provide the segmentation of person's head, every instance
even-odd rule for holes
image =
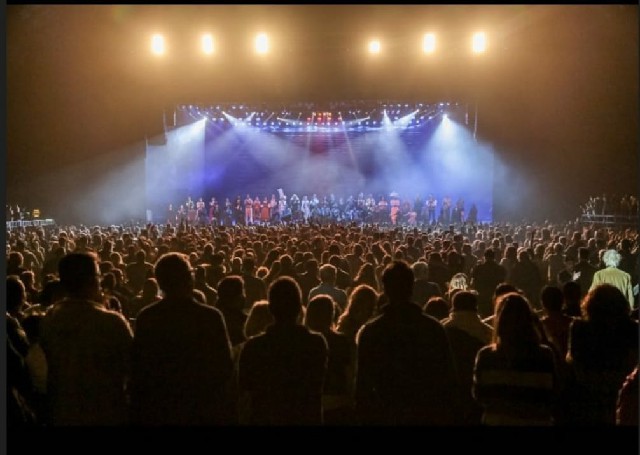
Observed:
[[[629,303],[623,293],[615,286],[608,284],[600,284],[589,291],[582,301],[581,307],[583,319],[598,324],[615,324],[615,322],[629,318],[630,310]]]
[[[414,275],[409,265],[404,261],[400,261],[396,260],[386,266],[382,274],[382,282],[384,290],[384,294],[388,297],[390,303],[408,301],[410,301],[413,289],[414,281]]]
[[[268,300],[259,300],[254,303],[250,310],[244,326],[244,335],[248,338],[265,332],[266,328],[274,322],[274,318],[269,309]]]
[[[427,279],[428,273],[428,265],[426,262],[422,261],[416,261],[412,266],[413,273],[416,280],[420,280]]]
[[[319,273],[320,271],[320,278],[323,283],[335,284],[337,273],[337,269],[334,265],[330,264],[323,264],[320,268]]]
[[[159,291],[159,287],[157,282],[155,278],[147,278],[143,284],[142,289],[142,297],[146,300],[154,300],[158,298]]]
[[[173,252],[162,255],[155,264],[154,273],[155,277],[161,290],[166,297],[191,297],[194,283],[191,266],[187,256],[181,253]]]
[[[542,290],[540,296],[541,303],[543,307],[547,314],[552,313],[558,313],[562,311],[564,296],[562,290],[555,286],[545,286]]]
[[[304,320],[304,325],[308,327],[311,330],[323,333],[329,332],[332,328],[335,317],[335,302],[331,296],[325,294],[321,294],[313,297],[308,303]]]
[[[72,298],[87,299],[97,301],[101,301],[100,286],[100,273],[96,256],[92,253],[80,252],[75,252],[66,255],[59,260],[58,267],[58,273],[62,287],[67,295]]]
[[[495,253],[493,248],[488,248],[484,250],[483,256],[486,262],[487,261],[491,261],[495,260]]]
[[[218,306],[241,309],[244,307],[245,300],[244,281],[241,276],[235,275],[230,275],[223,278],[219,281],[217,290],[218,294]]]
[[[269,309],[277,323],[281,323],[290,324],[295,323],[302,310],[302,299],[300,287],[292,278],[284,276],[276,279],[270,286],[268,292]]]
[[[374,288],[368,285],[363,284],[358,286],[350,293],[347,307],[345,313],[362,325],[374,314],[379,295]]]
[[[496,303],[496,311],[494,339],[497,348],[519,348],[540,344],[540,337],[535,315],[526,298],[522,295],[516,292],[510,292],[499,297]]]
[[[138,263],[144,263],[146,260],[146,253],[144,249],[141,249],[137,251],[135,255],[137,264]]]
[[[441,321],[449,317],[450,308],[448,302],[444,298],[440,297],[431,297],[425,305],[423,310],[425,314],[433,317],[439,321]]]
[[[26,290],[24,284],[17,275],[9,275],[6,279],[6,301],[7,305],[6,308],[9,313],[15,316],[22,310],[26,302]]]
[[[580,261],[588,261],[590,256],[590,252],[588,248],[586,247],[580,247],[578,250],[578,257]]]
[[[243,258],[242,269],[243,273],[250,275],[252,275],[255,269],[256,263],[255,264],[255,259],[251,256],[246,256]]]
[[[51,306],[51,305],[64,297],[64,290],[61,284],[59,279],[55,277],[48,281],[43,285],[42,291],[40,292],[38,300],[41,306],[47,307]]]
[[[465,290],[468,288],[468,279],[466,274],[462,273],[456,273],[451,279],[449,283],[449,291],[456,289]]]
[[[477,313],[478,305],[477,297],[477,293],[465,290],[461,290],[454,295],[452,299],[452,311],[457,312],[465,311]]]
[[[615,249],[610,249],[605,251],[602,257],[602,261],[606,267],[618,267],[621,260],[621,255]]]

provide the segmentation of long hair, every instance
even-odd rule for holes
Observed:
[[[536,321],[536,317],[526,297],[516,292],[510,292],[499,297],[496,304],[496,315],[494,337],[494,343],[497,350],[503,349],[509,351],[519,351],[526,348],[540,344],[541,340]]]

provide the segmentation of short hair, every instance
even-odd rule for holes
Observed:
[[[331,296],[324,294],[320,294],[315,296],[308,302],[304,322],[307,327],[311,330],[323,333],[331,329],[335,317],[336,305],[333,298]]]
[[[465,290],[461,290],[454,295],[452,299],[452,311],[472,311],[476,312],[478,308],[477,293]]]
[[[218,303],[230,302],[245,295],[244,288],[244,281],[241,276],[235,275],[230,275],[223,278],[219,281],[217,289],[218,295]]]
[[[285,276],[276,279],[270,286],[268,292],[269,309],[277,322],[294,322],[302,310],[302,294],[299,286],[296,281],[289,277]]]
[[[58,264],[58,271],[61,284],[67,294],[73,295],[86,290],[95,283],[99,278],[98,262],[95,254],[88,252],[74,252],[68,254],[61,258]]]
[[[621,255],[617,251],[613,249],[608,249],[610,250],[605,251],[602,257],[603,263],[608,267],[618,267],[622,259]]]
[[[187,256],[181,253],[173,252],[162,255],[155,264],[154,274],[161,290],[167,295],[192,295],[193,283],[193,279],[191,273],[191,265]]]
[[[334,265],[330,264],[324,264],[319,268],[320,279],[324,282],[332,283],[335,282],[337,274],[337,269]]]
[[[433,317],[440,321],[447,318],[449,315],[449,304],[444,298],[440,297],[431,297],[427,302],[424,307],[423,312],[428,315]]]
[[[412,265],[412,269],[414,274],[415,279],[426,279],[428,275],[428,265],[426,262],[422,261],[417,261]]]
[[[547,311],[552,311],[557,312],[562,310],[563,300],[564,302],[564,296],[562,290],[555,286],[545,286],[540,293],[540,297],[542,305]]]
[[[384,293],[388,296],[390,301],[399,300],[406,300],[410,299],[413,290],[414,280],[413,272],[407,262],[400,260],[393,260],[384,270],[382,276],[382,281],[384,289]]]

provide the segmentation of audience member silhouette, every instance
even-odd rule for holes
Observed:
[[[235,405],[227,395],[227,387],[233,368],[230,343],[223,316],[218,309],[194,302],[191,266],[186,256],[179,253],[167,253],[159,258],[155,266],[154,273],[165,298],[142,309],[137,317],[133,349],[133,372],[131,398],[133,423],[144,426],[167,425],[177,426],[230,424],[236,422]]]
[[[362,423],[381,425],[449,425],[456,422],[458,386],[453,357],[447,336],[440,323],[422,313],[421,308],[411,301],[414,277],[408,263],[394,260],[385,270],[382,277],[384,293],[389,302],[381,308],[382,314],[365,324],[357,336],[357,369],[355,394],[357,411]]]
[[[626,377],[638,363],[638,322],[631,319],[628,302],[620,290],[611,284],[601,284],[590,290],[582,303],[583,319],[575,319],[571,326],[567,359],[573,370],[576,381],[570,407],[570,418],[572,423],[583,425],[614,425],[616,421],[616,404],[619,391]]]
[[[250,423],[254,425],[322,425],[322,395],[328,359],[327,343],[321,334],[312,332],[298,322],[303,307],[300,287],[291,277],[280,277],[271,284],[268,291],[269,308],[274,318],[275,322],[267,328],[265,333],[253,337],[246,341],[240,354],[239,365],[239,387],[250,394]]]
[[[548,346],[543,345],[535,321],[536,317],[529,303],[523,295],[516,293],[508,293],[498,298],[496,305],[496,320],[494,336],[494,342],[479,351],[476,359],[472,392],[474,397],[483,408],[482,424],[504,426],[548,426],[554,424],[553,415],[558,397],[558,381],[554,353]]]
[[[66,294],[66,298],[54,304],[40,323],[40,344],[45,354],[47,365],[47,419],[49,424],[55,426],[69,426],[88,425],[92,426],[121,425],[128,423],[128,406],[126,388],[130,373],[130,360],[132,335],[131,328],[122,314],[107,310],[102,302],[98,264],[94,253],[70,253],[59,261],[59,277]]]

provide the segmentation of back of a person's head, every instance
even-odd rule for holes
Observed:
[[[336,280],[337,272],[337,267],[332,264],[323,264],[320,268],[319,272],[321,281],[325,283],[333,284]]]
[[[629,303],[623,293],[615,286],[608,284],[600,284],[589,291],[582,301],[581,307],[583,319],[598,324],[615,325],[617,322],[628,319],[630,312]]]
[[[54,278],[45,283],[39,296],[39,302],[42,306],[47,307],[51,305],[64,297],[64,290],[58,278]]]
[[[244,301],[245,294],[244,291],[244,281],[240,275],[230,275],[223,278],[219,281],[217,289],[218,295],[218,306],[225,306],[237,304]]]
[[[202,291],[198,289],[193,289],[192,292],[194,300],[203,305],[207,305],[207,300],[206,296],[203,291]]]
[[[540,293],[540,297],[541,303],[544,309],[548,312],[552,312],[556,313],[561,311],[564,299],[564,296],[562,290],[555,286],[545,286]]]
[[[144,282],[142,288],[142,296],[147,299],[149,299],[157,297],[159,292],[159,287],[157,282],[155,278],[147,278]]]
[[[477,312],[478,305],[477,298],[477,293],[465,290],[461,290],[454,295],[452,299],[452,310],[457,312],[458,311],[466,311]]]
[[[508,293],[515,292],[519,292],[518,288],[509,283],[504,282],[500,282],[496,287],[493,294],[493,300],[495,301],[500,297]]]
[[[141,249],[136,252],[135,256],[138,263],[144,263],[146,260],[146,253],[144,249]]]
[[[242,267],[242,271],[245,273],[249,274],[253,272],[255,268],[255,259],[251,256],[246,256],[243,258]]]
[[[269,287],[268,294],[269,308],[276,322],[283,323],[290,323],[295,322],[302,309],[302,300],[300,287],[291,277],[278,277]]]
[[[308,327],[311,330],[323,333],[328,332],[332,327],[334,319],[335,305],[333,298],[325,294],[321,294],[313,297],[308,303],[304,320],[304,325]]]
[[[605,251],[602,257],[603,263],[608,267],[618,267],[622,257],[619,252],[613,249],[610,249]]]
[[[579,260],[584,261],[588,261],[588,260],[590,256],[590,252],[588,248],[584,247],[580,247],[578,250],[578,254]]]
[[[195,280],[198,282],[202,282],[206,281],[207,275],[207,268],[201,265],[199,265],[194,268],[195,273]]]
[[[449,282],[449,290],[457,289],[466,290],[468,287],[468,278],[466,274],[462,273],[458,273],[453,276]]]
[[[414,274],[415,279],[418,280],[426,279],[428,275],[428,265],[426,262],[422,261],[417,261],[412,265],[412,269]]]
[[[9,275],[6,279],[6,299],[7,304],[6,308],[9,313],[14,313],[20,310],[26,301],[26,291],[23,283],[17,275]]]
[[[374,313],[377,301],[379,296],[375,289],[368,285],[363,284],[356,286],[349,296],[348,306],[345,312],[357,320],[362,323],[366,322]]]
[[[495,258],[495,253],[493,248],[486,248],[483,255],[485,259],[486,260],[494,260]]]
[[[382,281],[384,289],[384,293],[389,297],[390,302],[399,301],[409,301],[412,294],[414,282],[414,277],[413,272],[407,262],[403,261],[393,261],[392,263],[386,266],[382,274]]]
[[[426,303],[423,310],[425,314],[433,317],[439,321],[441,321],[449,316],[450,308],[448,302],[444,298],[440,297],[431,297]]]
[[[164,255],[159,258],[155,265],[154,274],[160,288],[165,295],[170,296],[180,296],[189,297],[192,295],[193,283],[193,278],[191,272],[191,266],[187,256],[181,253],[173,252]]]
[[[536,317],[526,297],[516,292],[510,292],[499,297],[496,303],[496,313],[494,339],[498,347],[515,348],[537,344],[540,342],[540,336],[537,328],[535,319]]]
[[[96,257],[93,253],[76,252],[68,254],[61,258],[58,264],[58,271],[60,282],[66,293],[73,296],[91,289],[99,283],[99,271]]]
[[[244,330],[244,335],[248,338],[263,333],[269,325],[273,323],[274,319],[269,309],[269,305],[267,300],[259,300],[253,304],[245,321]]]

